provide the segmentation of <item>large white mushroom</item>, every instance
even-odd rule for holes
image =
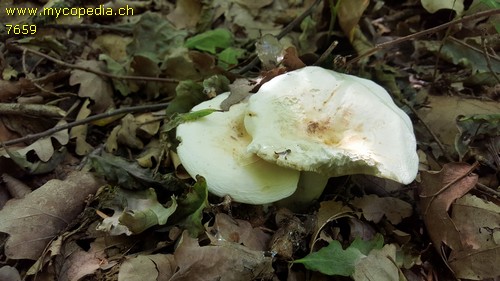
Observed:
[[[247,100],[232,106],[228,112],[215,112],[198,120],[181,124],[177,129],[177,138],[181,141],[177,149],[178,156],[187,172],[195,179],[197,174],[205,177],[209,191],[218,196],[230,195],[233,201],[252,204],[264,204],[274,202],[291,195],[296,190],[299,179],[299,171],[277,165],[266,161],[247,151],[247,147],[251,140],[243,125],[243,121],[247,105]],[[221,103],[230,93],[224,93],[208,101],[199,104],[191,110],[195,111],[205,109],[220,109]]]
[[[316,67],[310,66],[275,77],[260,88],[258,92],[250,97],[245,118],[245,128],[252,137],[252,141],[248,147],[248,151],[278,165],[302,171],[309,171],[328,176],[339,176],[353,174],[368,174],[407,184],[415,179],[418,169],[418,159],[416,151],[416,142],[411,121],[404,111],[397,107],[388,93],[380,86],[369,80]],[[283,151],[287,152],[285,158],[278,154]]]
[[[209,191],[219,196],[228,195],[238,202],[256,204],[270,203],[288,197],[297,190],[286,202],[304,204],[316,199],[322,192],[329,177],[353,174],[368,174],[408,184],[416,177],[418,165],[415,136],[409,117],[395,105],[391,97],[383,88],[368,80],[316,67],[306,67],[276,77],[263,85],[258,92],[246,100],[233,106],[226,112],[216,112],[193,122],[181,124],[177,129],[177,135],[181,142],[177,150],[179,157],[185,168],[193,178],[198,174],[206,178]],[[220,109],[220,103],[229,95],[225,93],[197,106],[193,110],[209,108]]]

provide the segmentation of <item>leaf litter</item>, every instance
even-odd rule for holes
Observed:
[[[498,125],[498,31],[494,10],[499,8],[495,1],[411,1],[401,4],[372,1],[184,1],[108,2],[103,7],[134,7],[134,16],[114,17],[19,18],[0,15],[3,23],[36,23],[44,35],[12,36],[1,30],[0,101],[14,105],[28,103],[11,114],[0,106],[0,167],[2,196],[18,196],[4,191],[7,185],[12,191],[21,185],[27,193],[24,198],[0,200],[1,255],[0,276],[15,280],[79,280],[294,280],[305,280],[309,270],[318,280],[333,275],[359,280],[433,280],[430,276],[480,280],[498,277],[499,241],[498,224],[500,151]],[[221,108],[225,110],[256,92],[260,86],[279,74],[313,64],[373,79],[390,91],[394,100],[413,118],[422,168],[416,181],[406,187],[386,180],[357,175],[331,179],[323,195],[302,214],[275,206],[248,206],[210,195],[203,177],[192,180],[175,160],[175,126],[206,116],[212,112],[189,112],[192,107],[223,92],[232,92]],[[170,105],[163,112],[107,115],[110,109],[169,101]],[[47,7],[99,6],[98,1],[48,2]],[[42,8],[41,4],[4,1],[0,7],[31,6]],[[465,20],[441,28],[424,38],[418,34],[461,18]],[[64,115],[43,115],[43,107],[50,104]],[[66,123],[71,130],[49,131]],[[412,38],[399,44],[390,42],[407,36]],[[49,132],[44,138],[30,136],[40,132]],[[85,122],[97,114],[102,114],[101,119]],[[25,137],[14,146],[7,143]],[[89,171],[103,179],[99,181]]]

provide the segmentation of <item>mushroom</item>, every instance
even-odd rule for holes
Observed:
[[[383,88],[368,80],[316,67],[305,67],[276,77],[261,86],[259,91],[240,103],[234,105],[226,112],[216,112],[195,121],[178,125],[177,136],[181,142],[177,149],[178,155],[186,170],[194,179],[198,173],[206,178],[209,191],[218,196],[230,195],[234,201],[253,204],[271,203],[285,198],[282,203],[289,206],[296,204],[304,206],[320,196],[330,177],[354,174],[368,174],[408,184],[416,177],[418,165],[416,142],[411,121],[405,113],[395,105],[391,97]],[[193,108],[197,110],[209,108],[220,109],[220,104],[230,93],[224,93]]]
[[[366,174],[393,180],[407,185],[415,179],[418,169],[418,159],[416,151],[416,142],[410,118],[395,104],[389,94],[380,86],[369,80],[328,70],[318,67],[310,66],[278,76],[261,86],[258,92],[250,97],[244,122],[246,129],[253,139],[247,150],[265,160],[281,166],[301,171],[307,171],[330,177],[354,174]],[[280,153],[284,151],[288,153],[283,158]]]
[[[247,147],[251,140],[243,125],[243,121],[247,104],[247,100],[233,106],[227,112],[214,112],[209,115],[194,121],[181,124],[177,128],[177,137],[181,142],[177,148],[177,152],[183,166],[193,179],[199,174],[205,177],[209,191],[218,196],[228,195],[236,202],[255,204],[264,204],[274,202],[291,195],[296,190],[300,172],[268,162],[247,151]],[[220,109],[221,102],[227,98],[230,93],[223,93],[210,100],[199,104],[192,109],[194,111],[204,109]]]

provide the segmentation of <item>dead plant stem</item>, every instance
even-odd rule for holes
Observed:
[[[34,134],[30,134],[20,138],[15,139],[0,143],[0,147],[3,147],[27,141],[44,137],[49,136],[59,131],[71,128],[77,126],[90,123],[94,121],[104,119],[113,116],[131,113],[159,110],[166,108],[170,103],[159,103],[161,104],[145,105],[130,107],[121,108],[113,111],[94,115],[84,119],[68,123],[63,125],[57,126],[42,132]]]
[[[364,53],[351,60],[347,64],[349,65],[357,62],[363,58],[371,55],[378,51],[383,49],[389,47],[411,40],[430,34],[435,33],[439,31],[447,28],[453,25],[473,20],[479,18],[492,16],[500,13],[500,9],[493,9],[480,12],[458,19],[454,20],[432,28],[401,37],[397,39],[379,44],[375,46],[371,49]]]
[[[496,72],[493,69],[490,56],[487,49],[486,43],[486,39],[484,34],[482,34],[481,39],[481,45],[483,50],[483,54],[485,58],[487,65],[487,66],[490,71],[490,72],[495,78],[498,84],[499,82],[500,84],[500,78]]]
[[[422,124],[435,141],[437,144],[439,148],[448,162],[452,162],[453,161],[446,151],[443,144],[437,136],[424,120],[422,119],[418,113],[414,108],[408,101],[402,99],[402,103],[408,107],[416,117]]]

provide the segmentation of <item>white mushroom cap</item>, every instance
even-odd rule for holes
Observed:
[[[247,147],[251,140],[243,125],[247,101],[233,105],[228,112],[215,112],[198,120],[181,124],[177,128],[177,137],[181,142],[177,149],[178,156],[187,172],[194,178],[199,174],[206,179],[209,191],[218,196],[229,195],[236,202],[255,204],[264,204],[274,202],[291,195],[296,190],[299,179],[300,172],[268,162],[247,151]],[[203,109],[220,109],[220,104],[230,93],[224,93],[212,99],[196,106],[191,110],[195,111]]]
[[[369,80],[328,70],[318,67],[307,67],[275,77],[263,85],[257,93],[250,97],[246,115],[244,120],[245,126],[252,139],[247,150],[268,161],[273,162],[281,166],[303,171],[311,171],[330,176],[338,176],[350,174],[368,174],[393,180],[406,184],[410,183],[416,177],[418,166],[418,158],[416,152],[416,143],[411,121],[405,113],[395,105],[389,94],[380,86]]]

